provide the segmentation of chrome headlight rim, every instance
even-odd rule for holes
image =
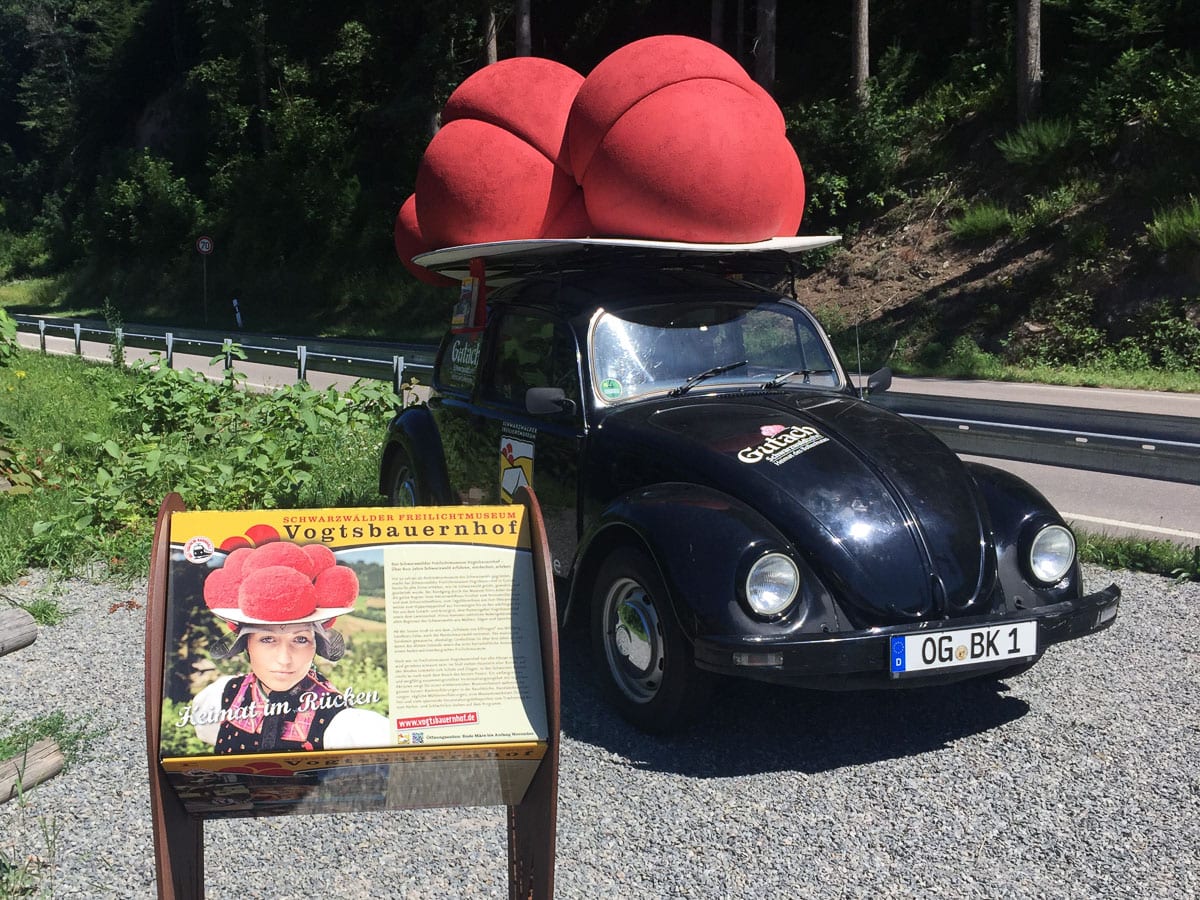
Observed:
[[[802,578],[800,567],[790,555],[776,550],[771,550],[760,555],[750,566],[743,581],[742,594],[746,607],[757,618],[768,621],[777,620],[784,616],[793,608],[801,592]]]
[[[1024,560],[1026,570],[1033,582],[1048,587],[1059,583],[1070,574],[1076,563],[1077,549],[1073,533],[1065,525],[1051,522],[1041,524],[1030,538]]]

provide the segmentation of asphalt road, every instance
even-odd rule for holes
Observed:
[[[1008,470],[1030,482],[1080,531],[1169,540],[1186,544],[1200,544],[1200,486],[1165,482],[991,458],[963,456]],[[1114,410],[1200,418],[1200,395],[1091,388],[1078,388],[995,382],[917,378],[895,378],[891,391],[1057,405],[1079,409]],[[239,361],[234,363],[250,387],[270,389],[295,382],[295,368]],[[209,357],[175,353],[175,367],[212,372],[214,377],[221,377],[221,366],[210,366]],[[354,377],[308,370],[308,382],[316,389],[349,385]],[[81,346],[85,358],[108,361],[109,345],[84,341]],[[57,353],[73,353],[72,338],[47,336],[47,351]],[[126,360],[150,358],[150,351],[127,347]],[[18,335],[23,346],[37,348],[38,335],[22,332]]]

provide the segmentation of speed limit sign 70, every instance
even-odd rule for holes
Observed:
[[[211,237],[205,236],[200,236],[196,242],[196,248],[199,253],[206,256],[212,253],[214,248],[214,243]]]

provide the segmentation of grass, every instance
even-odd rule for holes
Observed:
[[[1186,202],[1157,212],[1152,220],[1147,226],[1147,234],[1151,245],[1160,251],[1167,252],[1175,250],[1200,250],[1200,198],[1191,195]]]
[[[1080,532],[1076,535],[1080,560],[1095,563],[1111,569],[1126,569],[1168,575],[1179,580],[1200,581],[1200,546],[1186,547],[1164,540],[1143,540]]]
[[[955,238],[968,243],[991,241],[1013,230],[1014,220],[1012,214],[1002,205],[989,201],[984,201],[967,207],[960,216],[947,220],[947,226]]]

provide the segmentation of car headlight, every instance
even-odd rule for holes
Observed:
[[[1040,582],[1048,585],[1057,583],[1070,571],[1075,559],[1075,541],[1072,534],[1066,527],[1059,525],[1049,525],[1038,532],[1030,545],[1029,554],[1029,569],[1034,578]]]
[[[800,572],[794,561],[782,553],[767,553],[752,565],[746,578],[745,593],[748,605],[755,614],[765,617],[773,617],[784,611],[795,599],[800,587]]]

